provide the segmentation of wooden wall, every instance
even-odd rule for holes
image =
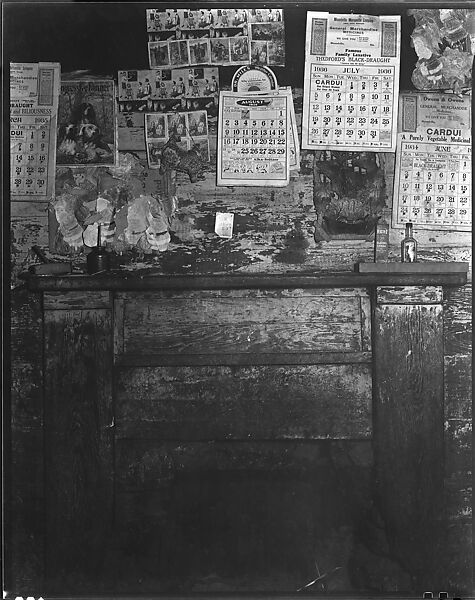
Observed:
[[[304,154],[300,172],[293,174],[290,185],[283,189],[255,188],[216,188],[213,160],[203,182],[192,184],[181,174],[178,178],[178,218],[184,226],[175,233],[168,252],[146,259],[137,255],[126,267],[139,272],[145,269],[158,273],[190,273],[195,274],[239,272],[280,273],[302,271],[351,271],[358,260],[372,260],[373,240],[358,239],[315,241],[316,214],[314,209],[313,152]],[[44,569],[44,477],[41,457],[44,411],[42,389],[42,324],[38,297],[27,293],[17,277],[34,260],[30,250],[35,243],[48,252],[48,207],[40,202],[13,202],[9,205],[11,220],[11,259],[12,281],[11,308],[11,449],[14,460],[10,470],[11,486],[9,501],[11,520],[10,564],[9,587],[14,594],[33,595],[41,585]],[[444,332],[444,488],[440,492],[445,501],[446,519],[443,524],[447,546],[444,581],[453,589],[462,593],[472,590],[472,467],[471,286],[471,282],[464,287],[445,290],[443,322]],[[471,261],[471,233],[416,231],[421,261]],[[12,60],[62,60],[46,42],[44,55],[40,55],[28,38],[28,31],[32,30],[36,12],[31,8],[14,44],[10,39]],[[230,240],[218,239],[214,233],[214,216],[216,211],[235,212],[234,237]],[[394,156],[385,154],[384,168],[386,183],[386,218],[390,220]],[[389,244],[383,251],[383,258],[398,261],[402,230],[389,228]],[[85,41],[81,65],[76,64],[68,57],[67,68],[88,67],[98,60],[90,51]],[[103,19],[111,18],[113,35],[134,37],[134,32],[121,29],[112,9],[102,15]],[[145,68],[147,64],[128,64],[123,52],[117,68]],[[144,7],[138,5],[134,23],[141,22]],[[110,65],[117,59],[108,53],[104,60]],[[51,502],[54,487],[45,489]],[[127,343],[133,348],[133,329]],[[151,181],[157,178],[157,172],[150,172]],[[292,19],[300,18],[293,8]],[[10,26],[15,25],[15,18],[10,17]],[[106,31],[110,25],[103,24],[101,30]],[[82,255],[76,262],[85,263]],[[211,140],[215,146],[215,132]]]

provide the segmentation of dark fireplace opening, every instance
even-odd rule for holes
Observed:
[[[372,450],[370,441],[256,442],[233,442],[155,443],[145,440],[122,440],[119,444],[119,486],[116,520],[119,526],[121,557],[117,570],[117,590],[123,592],[140,589],[144,592],[295,592],[320,577],[308,590],[336,592],[407,589],[407,576],[388,556],[384,531],[377,519],[372,494]]]

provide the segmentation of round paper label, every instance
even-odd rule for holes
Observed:
[[[232,80],[232,84],[231,88],[233,92],[265,92],[277,89],[277,80],[275,75],[269,67],[256,65],[246,65],[239,68],[235,73]]]

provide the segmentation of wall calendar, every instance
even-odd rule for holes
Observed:
[[[218,133],[218,158],[217,185],[284,186],[290,182],[290,166],[291,96],[286,92],[274,91],[264,95],[247,93],[221,92],[219,104]]]
[[[384,16],[331,14],[324,12],[307,12],[306,50],[302,128],[302,148],[357,151],[371,150],[381,152],[395,151],[397,124],[397,110],[399,83],[400,43],[400,16]]]
[[[40,201],[49,201],[54,191],[57,112],[60,80],[60,63],[10,63],[10,147],[11,195],[16,200],[31,200],[33,196]]]
[[[471,230],[471,108],[470,97],[436,92],[402,94],[400,99],[399,128],[397,143],[393,210],[393,227],[403,227],[406,222],[411,222],[419,229],[447,229],[465,231]]]

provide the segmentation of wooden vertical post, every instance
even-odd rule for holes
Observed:
[[[444,536],[443,471],[444,451],[443,370],[442,288],[414,288],[377,288],[373,312],[374,400],[374,435],[377,485],[376,494],[384,521],[392,556],[411,574],[414,588],[434,590],[444,581],[441,566]]]
[[[46,591],[66,593],[95,592],[107,584],[107,574],[103,571],[112,532],[113,483],[112,374],[112,320],[109,294],[105,292],[72,292],[67,294],[46,293],[44,297],[45,365],[45,441],[46,501]]]

